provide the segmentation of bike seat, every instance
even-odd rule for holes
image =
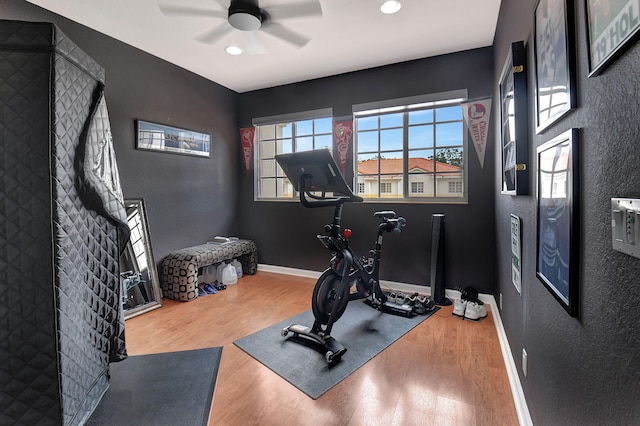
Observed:
[[[391,219],[396,218],[396,213],[393,211],[379,211],[374,213],[374,216],[380,219]]]

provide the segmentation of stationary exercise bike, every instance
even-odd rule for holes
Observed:
[[[312,298],[312,309],[315,319],[313,326],[291,325],[282,329],[281,336],[286,336],[291,332],[294,336],[309,339],[319,344],[325,352],[325,358],[328,363],[336,362],[348,350],[331,336],[332,326],[339,320],[346,308],[349,301],[364,298],[368,304],[377,309],[407,316],[415,315],[416,304],[394,303],[382,290],[379,283],[379,269],[381,257],[383,236],[385,232],[400,233],[406,222],[405,218],[399,217],[392,211],[380,211],[373,214],[380,220],[374,248],[369,253],[369,257],[358,258],[349,246],[350,229],[345,229],[341,235],[341,219],[343,204],[351,202],[363,202],[362,198],[352,193],[345,181],[329,151],[320,150],[278,155],[276,159],[289,179],[299,193],[301,205],[309,208],[326,207],[334,207],[333,222],[325,226],[326,235],[317,235],[318,240],[333,254],[328,268],[321,274],[314,287]],[[425,308],[429,301],[423,300],[418,302]]]

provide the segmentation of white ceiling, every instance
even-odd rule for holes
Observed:
[[[384,65],[492,45],[500,6],[500,0],[402,0],[403,8],[396,15],[384,15],[378,9],[383,0],[320,0],[323,17],[286,19],[277,22],[289,29],[312,39],[305,47],[297,48],[258,29],[254,39],[266,50],[261,54],[246,54],[231,56],[223,51],[226,46],[233,44],[246,49],[248,41],[247,33],[235,29],[212,45],[194,39],[226,21],[214,16],[183,16],[164,14],[158,4],[186,6],[225,12],[221,4],[229,6],[228,0],[29,0],[28,1],[184,68],[237,92],[243,92]],[[309,0],[260,0],[260,8],[302,2]]]

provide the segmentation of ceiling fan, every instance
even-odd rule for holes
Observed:
[[[204,43],[213,44],[234,30],[240,30],[245,36],[249,53],[264,53],[264,49],[259,44],[254,36],[255,32],[262,31],[288,43],[298,48],[304,47],[311,39],[306,36],[293,31],[275,21],[298,18],[322,17],[322,8],[319,0],[303,0],[295,3],[277,4],[261,8],[256,0],[213,0],[225,10],[217,10],[205,8],[179,5],[159,4],[160,10],[166,15],[196,17],[205,16],[223,19],[227,21],[199,35],[195,39]]]

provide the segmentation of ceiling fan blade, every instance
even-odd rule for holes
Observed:
[[[311,40],[310,38],[300,34],[292,31],[279,24],[275,23],[271,21],[267,25],[263,25],[262,30],[263,31],[271,35],[295,46],[299,48],[303,47]]]
[[[204,43],[210,44],[214,43],[232,31],[234,29],[226,22],[206,32],[201,34],[194,39]]]
[[[166,15],[186,16],[193,17],[216,17],[220,18],[227,19],[227,11],[221,11],[204,8],[187,6],[166,4],[158,4],[160,10]]]
[[[277,5],[268,6],[263,8],[272,20],[280,20],[298,18],[305,18],[322,17],[323,15],[322,8],[319,0],[308,0],[306,1]]]
[[[222,9],[226,11],[229,7],[230,0],[214,0]]]
[[[245,49],[249,55],[257,55],[266,54],[267,51],[262,44],[261,44],[256,36],[256,32],[252,31],[242,31],[245,41]]]

